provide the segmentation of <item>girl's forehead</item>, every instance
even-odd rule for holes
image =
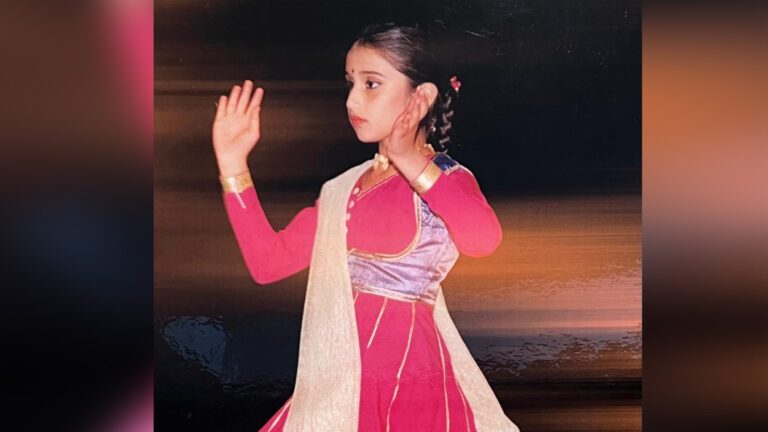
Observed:
[[[367,72],[377,72],[386,76],[392,75],[397,71],[387,59],[382,54],[378,49],[354,45],[348,52],[346,58],[346,63],[345,72],[349,74],[355,74]]]

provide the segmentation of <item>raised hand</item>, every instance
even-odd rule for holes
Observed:
[[[396,157],[405,155],[412,151],[416,151],[415,144],[418,131],[418,125],[428,112],[429,108],[429,102],[426,92],[422,89],[418,89],[414,94],[406,108],[398,117],[395,121],[393,127],[388,144],[388,154],[392,157]]]
[[[229,97],[222,95],[218,100],[216,113],[212,128],[213,146],[222,176],[238,174],[232,171],[241,171],[247,168],[246,158],[260,138],[260,112],[264,91],[261,87],[253,89],[254,85],[252,81],[246,80],[242,87],[238,85],[233,86]]]

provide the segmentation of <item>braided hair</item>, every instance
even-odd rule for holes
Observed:
[[[443,94],[439,94],[432,109],[425,118],[429,118],[429,126],[427,130],[429,132],[428,141],[441,150],[447,150],[447,146],[451,141],[452,118],[454,114],[452,107],[453,100],[458,97],[458,91],[453,86],[449,86],[448,90]]]
[[[458,96],[458,86],[454,87],[448,77],[440,72],[435,51],[429,44],[429,33],[418,25],[411,26],[399,25],[392,22],[370,24],[363,29],[353,45],[369,47],[378,50],[396,69],[407,77],[414,88],[425,82],[431,82],[437,86],[438,94],[428,113],[421,121],[418,127],[426,133],[427,140],[436,150],[445,152],[452,141],[451,135],[452,129],[453,105]]]

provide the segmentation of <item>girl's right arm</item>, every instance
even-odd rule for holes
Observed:
[[[213,143],[222,183],[225,188],[223,197],[228,216],[247,266],[256,283],[265,284],[285,278],[307,267],[310,261],[317,217],[316,206],[306,208],[299,212],[284,230],[276,232],[271,227],[261,206],[248,172],[247,157],[260,139],[260,110],[264,92],[262,88],[253,89],[253,82],[246,80],[242,87],[234,85],[229,96],[221,96],[218,101],[216,114],[212,129]]]
[[[275,232],[268,220],[259,201],[258,195],[254,187],[248,187],[240,193],[232,192],[224,192],[223,197],[225,207],[243,257],[247,267],[254,281],[260,284],[268,284],[290,276],[308,267],[310,262],[317,221],[317,205],[303,208],[282,231]]]

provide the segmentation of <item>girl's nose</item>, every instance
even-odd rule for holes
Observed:
[[[352,96],[351,91],[346,100],[346,107],[348,111],[350,111],[354,110],[354,105],[352,100]]]
[[[349,90],[349,92],[346,101],[346,107],[348,111],[356,111],[359,106],[359,98],[356,91],[354,87]]]

